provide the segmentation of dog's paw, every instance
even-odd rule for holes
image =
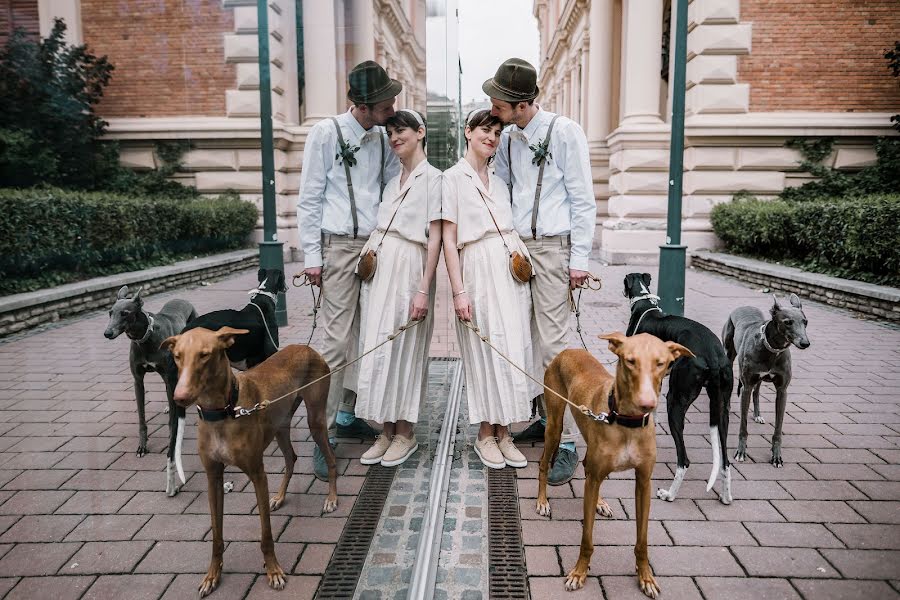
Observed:
[[[286,582],[284,571],[276,561],[271,568],[267,567],[267,579],[270,587],[276,590],[283,590],[285,586]]]
[[[754,421],[759,424],[763,424],[765,423],[765,419],[760,415],[758,415],[754,417]]]
[[[167,485],[166,493],[167,497],[174,497],[180,491],[181,487],[177,485],[174,485],[170,483],[170,485]]]
[[[780,454],[776,454],[778,455],[773,455],[773,456],[770,462],[774,467],[779,468],[783,468],[784,464]]]
[[[332,498],[327,498],[323,506],[322,512],[325,514],[334,512],[337,508],[338,502],[337,498],[331,499]]]
[[[201,582],[199,586],[199,595],[201,598],[206,596],[213,592],[218,585],[220,580],[221,571],[220,569],[213,572],[210,570]]]
[[[575,569],[572,569],[567,576],[565,584],[565,589],[568,591],[574,591],[583,588],[587,576],[587,572],[580,572]]]
[[[270,500],[270,510],[275,511],[279,509],[283,505],[285,500],[285,496],[279,494],[274,496]]]
[[[548,500],[543,500],[545,501],[538,500],[536,504],[536,511],[538,515],[547,517],[551,517],[551,509],[550,504]]]
[[[610,506],[604,499],[600,498],[597,503],[596,510],[597,514],[603,517],[608,518],[613,518],[613,513]]]
[[[746,446],[746,440],[740,438],[738,444],[736,451],[734,455],[734,460],[741,462],[745,461],[747,457]]]
[[[139,445],[136,452],[136,457],[140,458],[148,454],[148,448],[146,443],[142,443],[144,444],[139,444]]]
[[[163,414],[169,414],[170,410],[167,404],[164,409]]]
[[[674,495],[671,495],[667,489],[659,488],[656,494],[657,498],[670,502],[674,501]]]
[[[647,596],[654,599],[658,597],[661,591],[660,588],[653,575],[648,568],[646,573],[638,575],[640,590]]]

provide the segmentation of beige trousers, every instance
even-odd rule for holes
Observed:
[[[568,301],[570,244],[568,236],[558,236],[541,238],[534,240],[529,236],[522,238],[534,265],[535,276],[530,282],[533,309],[532,313],[531,332],[535,356],[534,365],[541,365],[540,374],[542,379],[544,372],[554,358],[568,347],[569,325],[571,314]],[[562,442],[575,442],[579,431],[572,415],[568,409],[564,418]],[[543,395],[540,395],[539,409],[541,416],[547,415]]]
[[[357,357],[360,325],[360,281],[354,271],[361,251],[367,239],[325,234],[323,240],[322,302],[319,314],[323,335],[321,354],[332,369]],[[334,437],[338,410],[354,412],[356,400],[355,392],[345,388],[345,375],[353,369],[346,369],[331,377],[327,408],[327,419],[330,436]]]

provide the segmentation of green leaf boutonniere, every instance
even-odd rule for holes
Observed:
[[[334,157],[342,163],[345,162],[350,167],[355,166],[356,162],[355,154],[360,148],[360,146],[352,146],[341,138],[339,138],[340,152]]]
[[[532,165],[540,166],[549,160],[552,160],[552,154],[549,150],[549,144],[550,140],[548,135],[548,137],[540,141],[535,145],[530,145],[529,147],[534,154],[532,161]]]

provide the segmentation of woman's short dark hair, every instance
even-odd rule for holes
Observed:
[[[474,129],[478,127],[485,126],[492,127],[496,125],[503,127],[503,123],[499,118],[492,115],[490,109],[482,109],[474,112],[469,116],[466,125],[469,129]]]
[[[404,128],[409,128],[416,132],[421,127],[425,127],[427,133],[427,127],[424,123],[427,123],[423,117],[423,124],[420,124],[412,113],[405,110],[400,110],[395,112],[395,114],[386,121],[385,128],[390,127],[395,129]],[[425,146],[425,137],[421,140],[423,147]]]

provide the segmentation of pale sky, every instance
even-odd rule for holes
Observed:
[[[497,68],[504,60],[514,56],[527,60],[539,68],[539,42],[537,22],[532,13],[533,0],[429,0],[429,6],[445,6],[450,17],[446,20],[433,17],[426,19],[426,60],[428,89],[455,98],[459,95],[452,75],[457,68],[457,48],[463,71],[462,86],[462,98],[464,104],[474,99],[488,100],[481,89],[482,83],[494,75]],[[457,6],[459,11],[459,24],[457,32],[453,11]]]

